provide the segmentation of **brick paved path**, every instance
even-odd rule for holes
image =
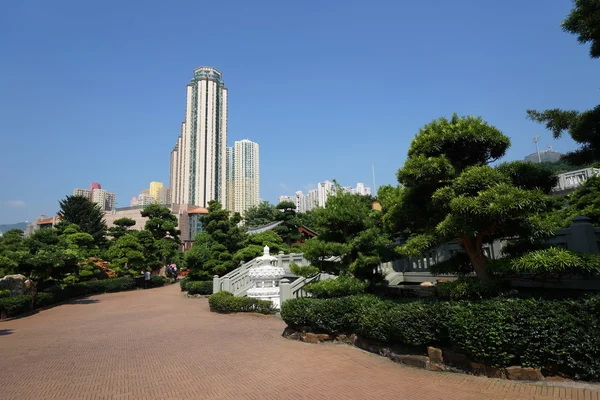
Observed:
[[[326,400],[345,399],[550,399],[558,397],[572,399],[600,399],[598,391],[522,384],[456,374],[442,374],[401,366],[381,357],[343,346],[305,344],[280,338],[284,323],[274,318],[249,315],[220,315],[209,313],[206,299],[184,299],[176,285],[152,290],[99,295],[52,308],[28,317],[0,323],[0,399],[322,399]]]

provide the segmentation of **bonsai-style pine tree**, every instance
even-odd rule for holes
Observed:
[[[483,245],[499,238],[537,238],[551,233],[552,229],[544,226],[540,214],[550,209],[555,203],[548,194],[556,183],[556,177],[548,170],[531,163],[515,162],[493,166],[489,165],[503,157],[510,144],[510,139],[500,131],[477,117],[460,117],[455,114],[451,119],[441,118],[424,126],[412,141],[405,164],[397,173],[398,180],[403,187],[394,193],[387,193],[384,203],[387,209],[384,217],[387,226],[395,232],[409,237],[406,243],[397,249],[399,254],[405,256],[418,256],[428,249],[445,242],[456,241],[461,245],[478,277],[486,280],[491,279],[486,270],[488,260],[483,251]]]

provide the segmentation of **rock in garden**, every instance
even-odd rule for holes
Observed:
[[[544,380],[544,377],[539,369],[533,368],[525,368],[518,366],[510,366],[505,369],[507,379],[512,380],[516,380],[539,381]]]
[[[0,290],[10,290],[12,295],[24,295],[27,289],[26,286],[26,281],[28,280],[25,276],[18,274],[13,275],[7,275],[0,280]]]
[[[428,355],[430,359],[431,362],[436,363],[443,363],[443,358],[442,351],[441,349],[429,346],[427,349]]]

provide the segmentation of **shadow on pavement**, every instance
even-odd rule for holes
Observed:
[[[13,330],[11,329],[0,329],[0,336],[3,336],[8,335],[13,333]]]
[[[82,299],[78,299],[70,301],[68,304],[89,304],[98,303],[99,301],[95,299],[91,299],[83,298]]]

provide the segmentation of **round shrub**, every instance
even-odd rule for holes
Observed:
[[[235,297],[231,292],[222,291],[209,296],[209,307],[212,312],[223,313],[250,312],[265,314],[270,314],[275,313],[275,309],[270,301],[259,300],[254,298],[244,297]]]
[[[49,292],[38,292],[35,297],[34,303],[33,307],[34,309],[47,306],[58,303],[62,299],[57,294]]]
[[[213,290],[213,281],[190,281],[185,285],[188,294],[193,295],[208,295],[212,294]]]
[[[7,289],[4,289],[0,290],[0,298],[5,298],[10,296],[11,295],[11,291]]]
[[[166,284],[170,282],[170,279],[164,276],[152,275],[148,286],[152,288],[165,286]]]
[[[495,283],[482,280],[476,277],[460,277],[458,280],[440,283],[437,287],[439,296],[446,299],[457,300],[476,300],[494,297],[498,295],[501,288]]]
[[[31,310],[33,301],[32,296],[28,295],[17,295],[13,296],[0,299],[0,311],[4,311],[8,317],[16,316],[27,312]]]
[[[367,283],[350,276],[342,275],[334,279],[330,279],[317,282],[306,285],[305,291],[309,293],[316,298],[332,298],[356,295],[364,293],[367,287]]]
[[[181,291],[187,291],[187,285],[190,281],[190,278],[186,276],[187,277],[185,277],[179,281],[180,285]]]

